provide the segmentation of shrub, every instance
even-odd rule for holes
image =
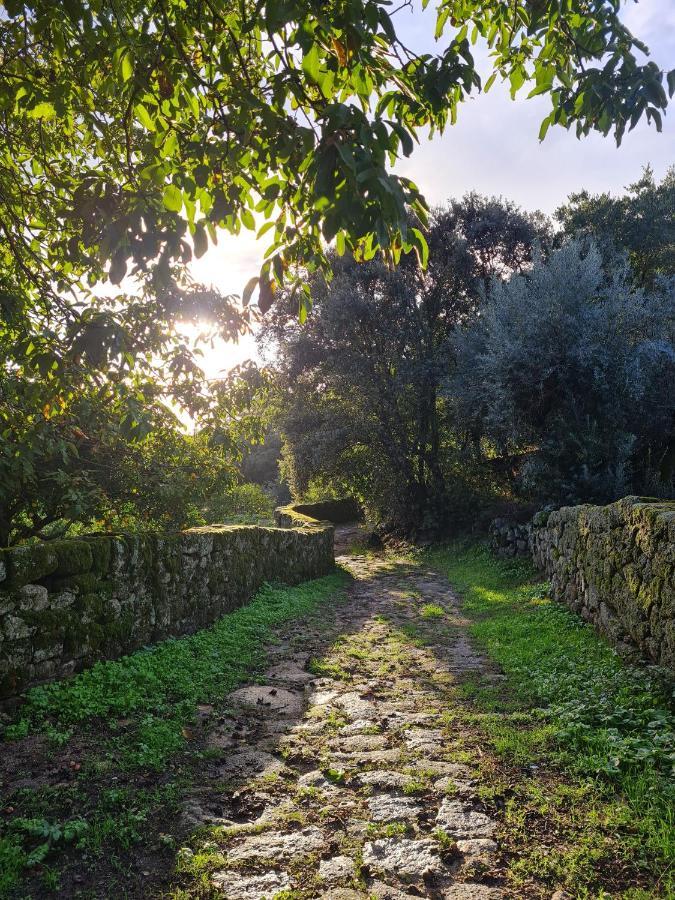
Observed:
[[[272,521],[274,506],[274,499],[259,485],[253,483],[237,484],[226,492],[216,495],[210,499],[203,511],[203,516],[207,524],[226,522],[235,522],[247,524]]]
[[[675,391],[675,356],[672,309],[675,292],[675,279],[665,280],[649,293],[636,288],[627,265],[605,274],[600,254],[593,248],[584,253],[581,244],[573,242],[552,254],[548,261],[538,261],[529,274],[494,282],[480,315],[457,339],[457,370],[447,384],[448,394],[457,399],[460,416],[471,422],[502,451],[521,455],[518,484],[527,495],[544,502],[606,502],[631,492],[643,493],[647,484],[665,494],[673,488],[668,463],[675,448],[672,427]]]

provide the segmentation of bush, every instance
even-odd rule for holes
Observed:
[[[274,498],[267,493],[261,486],[253,483],[237,484],[229,490],[210,499],[202,514],[206,524],[211,524],[227,522],[246,524],[272,523],[275,502]]]
[[[627,265],[607,276],[599,253],[593,247],[585,254],[580,243],[572,242],[542,261],[537,261],[530,274],[494,282],[481,314],[457,340],[457,370],[448,383],[448,393],[458,401],[460,417],[471,422],[504,453],[520,455],[518,484],[525,495],[544,503],[608,502],[631,492],[643,493],[647,485],[663,494],[672,489],[672,473],[667,466],[675,448],[672,427],[675,391],[675,355],[672,312],[675,280],[663,281],[650,293],[636,288]]]

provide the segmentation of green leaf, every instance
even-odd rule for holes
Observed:
[[[244,207],[240,213],[240,217],[241,221],[245,228],[249,230],[255,230],[255,220],[253,215],[250,210]]]
[[[318,49],[318,45],[313,43],[308,53],[303,56],[302,65],[303,70],[311,80],[317,83],[319,79],[320,71],[320,61]]]
[[[270,230],[275,227],[276,223],[273,221],[268,221],[263,224],[258,230],[256,236],[258,240],[261,237]]]
[[[132,77],[134,70],[134,61],[133,56],[130,50],[123,51],[120,61],[120,74],[124,82],[126,82]]]
[[[412,228],[413,241],[412,242],[416,252],[421,268],[426,269],[428,264],[429,252],[428,244],[425,237],[420,230],[416,228]]]
[[[413,139],[408,130],[398,123],[396,122],[392,122],[391,127],[398,136],[400,140],[404,156],[410,156],[414,148]]]
[[[163,196],[163,201],[165,208],[173,212],[180,212],[183,206],[183,199],[181,190],[176,185],[170,184],[164,189]]]
[[[545,137],[549,127],[551,123],[551,115],[545,117],[541,124],[539,132],[539,141],[543,141]]]
[[[109,270],[108,275],[110,282],[115,285],[119,285],[125,277],[127,270],[127,264],[124,252],[120,250],[115,253],[112,259]]]
[[[149,131],[154,132],[156,128],[155,124],[148,111],[144,105],[139,103],[134,108],[137,120]]]
[[[42,101],[37,104],[27,112],[27,116],[32,119],[51,120],[56,117],[56,111],[52,103],[47,101]]]
[[[673,97],[675,93],[675,69],[671,69],[667,74],[667,81],[669,97]]]
[[[178,138],[175,131],[169,131],[160,149],[160,156],[164,159],[174,155],[178,147]]]
[[[208,240],[204,226],[201,224],[196,224],[195,231],[193,237],[193,243],[195,255],[197,258],[201,258],[206,252],[208,248]]]
[[[258,304],[259,308],[263,314],[267,312],[274,303],[275,289],[276,286],[274,282],[270,281],[268,276],[260,277],[259,286],[259,293]]]

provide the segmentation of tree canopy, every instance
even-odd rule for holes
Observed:
[[[357,264],[348,256],[333,261],[335,275],[329,283],[318,275],[310,281],[313,306],[305,327],[298,329],[291,300],[285,294],[263,324],[263,339],[274,342],[280,428],[284,441],[285,471],[296,496],[319,492],[356,493],[374,518],[390,530],[416,535],[475,526],[504,506],[530,512],[539,505],[612,501],[629,492],[672,497],[674,485],[675,279],[662,275],[650,286],[639,285],[641,256],[629,259],[610,248],[603,254],[586,234],[572,239],[554,230],[544,215],[526,213],[504,200],[470,194],[432,213],[428,234],[430,253],[426,271],[406,257],[393,271],[378,260]],[[671,236],[663,228],[650,244],[651,259],[666,258]],[[627,219],[638,221],[643,201],[638,194],[621,206]],[[613,235],[609,224],[592,228],[593,239],[612,249]]]
[[[675,166],[670,168],[661,182],[657,183],[651,168],[647,166],[639,180],[629,186],[623,195],[613,196],[608,193],[594,195],[586,191],[573,193],[557,211],[556,215],[568,236],[583,235],[599,243],[605,257],[617,251],[627,253],[638,281],[651,285],[658,276],[675,276]]]
[[[415,53],[400,39],[399,18],[386,0],[336,0],[318,5],[302,0],[282,0],[190,3],[185,0],[29,0],[5,0],[0,22],[0,134],[0,185],[1,259],[43,298],[107,278],[116,285],[129,273],[169,286],[172,266],[204,253],[220,227],[236,235],[242,228],[270,232],[271,242],[260,279],[260,307],[270,306],[275,288],[299,262],[311,270],[326,264],[325,240],[368,258],[379,249],[392,259],[414,246],[422,258],[427,253],[421,231],[408,224],[410,209],[424,222],[425,205],[414,183],[390,171],[397,157],[410,154],[422,128],[443,129],[466,97],[502,76],[517,91],[550,95],[551,110],[542,123],[541,138],[551,124],[615,134],[617,141],[645,115],[659,128],[667,100],[664,73],[655,62],[638,62],[637,52],[646,50],[619,20],[619,0],[551,0],[513,4],[495,0],[441,0],[437,10],[438,53]],[[479,39],[489,46],[491,73],[482,85],[471,48]],[[666,75],[670,93],[675,87],[675,71]],[[248,299],[256,285],[252,281],[243,295]]]
[[[350,256],[333,260],[335,276],[328,284],[319,274],[311,282],[312,311],[304,328],[298,329],[292,301],[285,295],[263,325],[263,338],[276,343],[282,429],[286,442],[286,466],[293,490],[304,495],[314,477],[360,495],[381,521],[404,530],[442,525],[458,510],[448,501],[449,473],[456,466],[458,441],[452,404],[443,401],[441,388],[453,363],[454,353],[449,339],[457,328],[475,316],[487,283],[529,269],[534,245],[547,246],[552,238],[548,224],[541,215],[528,215],[508,202],[471,195],[432,212],[429,233],[430,257],[425,271],[408,258],[392,271],[379,260],[358,264]]]

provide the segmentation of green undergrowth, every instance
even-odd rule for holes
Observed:
[[[213,626],[190,636],[169,640],[114,661],[101,662],[73,678],[34,688],[28,692],[17,722],[5,728],[5,740],[20,737],[31,731],[41,731],[58,738],[59,730],[67,734],[73,727],[89,720],[109,720],[142,714],[138,724],[144,744],[152,745],[154,729],[160,742],[169,739],[166,733],[174,722],[182,722],[193,714],[196,705],[215,702],[229,692],[261,663],[264,657],[264,645],[271,640],[274,628],[289,620],[309,615],[328,598],[344,587],[350,576],[341,569],[334,574],[292,587],[264,585],[249,604],[225,616]],[[140,760],[143,765],[151,764],[152,759]]]
[[[331,575],[292,587],[266,584],[249,604],[223,617],[216,625],[190,636],[167,641],[115,661],[103,662],[72,678],[30,690],[14,722],[4,727],[4,753],[12,754],[13,742],[30,735],[47,736],[47,757],[62,746],[67,759],[73,746],[79,748],[76,780],[46,789],[22,789],[6,801],[17,812],[0,823],[0,897],[13,896],[24,876],[41,879],[40,896],[58,891],[61,854],[74,847],[83,859],[118,858],[120,867],[129,848],[143,837],[149,821],[171,819],[168,810],[183,790],[189,790],[191,766],[197,765],[203,753],[193,741],[193,727],[198,706],[211,705],[218,711],[234,687],[256,675],[265,663],[265,649],[278,640],[278,629],[292,622],[325,615],[325,604],[338,601],[352,576],[339,568]],[[142,786],[155,782],[157,789]]]
[[[507,676],[503,684],[478,679],[464,684],[465,695],[473,701],[495,751],[517,765],[534,766],[541,760],[553,762],[582,783],[590,784],[611,804],[618,800],[630,813],[630,828],[617,828],[616,841],[632,844],[630,852],[642,868],[651,870],[659,887],[654,896],[670,896],[673,889],[671,866],[675,855],[675,718],[672,707],[672,680],[661,669],[630,667],[575,614],[550,599],[547,585],[542,583],[528,562],[496,559],[484,546],[457,545],[430,551],[425,558],[435,569],[442,571],[463,596],[463,610],[472,621],[470,633]]]

